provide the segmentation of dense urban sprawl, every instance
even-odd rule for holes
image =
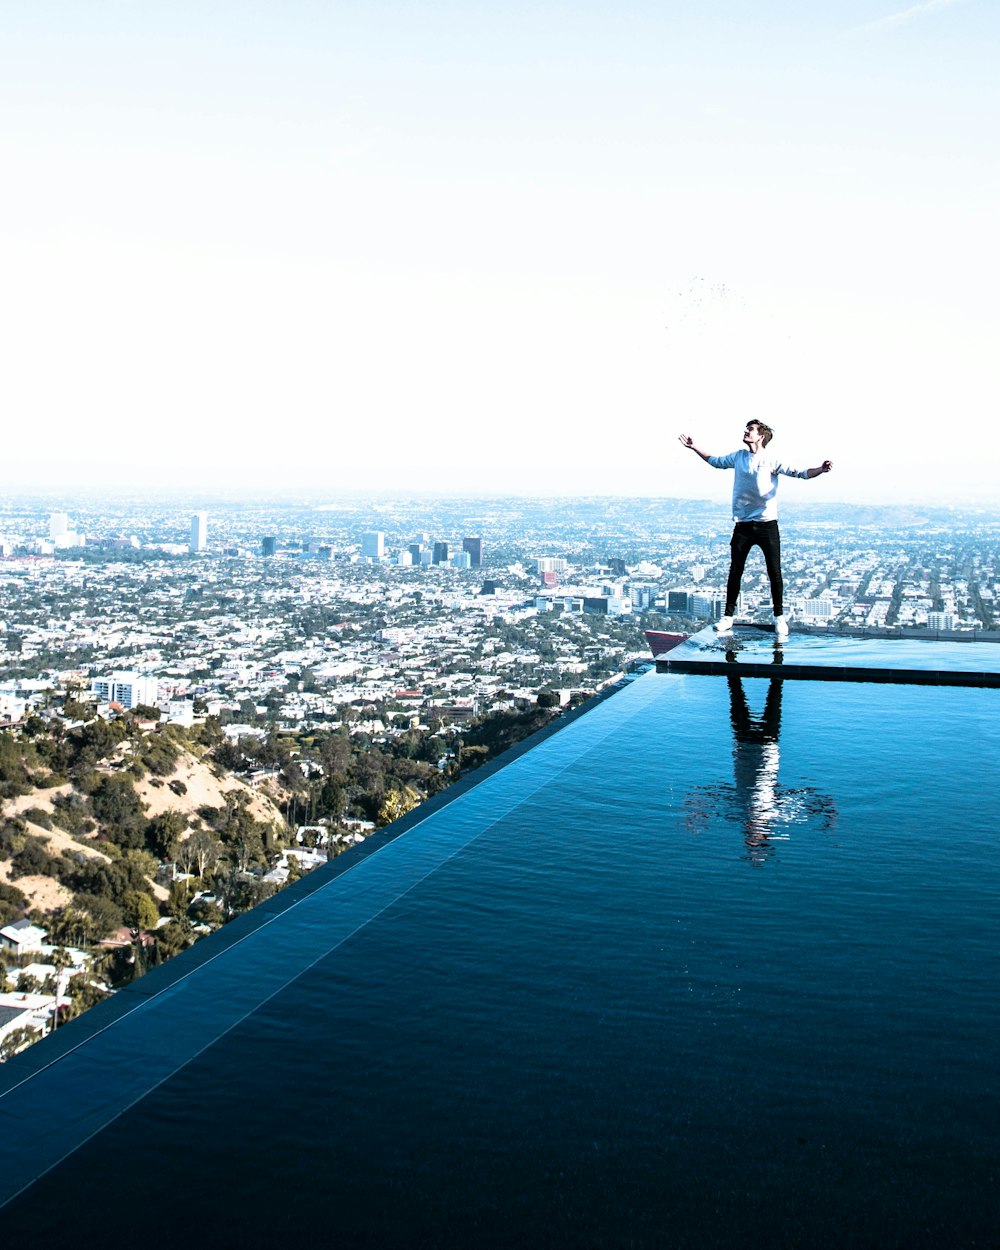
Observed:
[[[728,556],[725,506],[684,500],[356,501],[341,505],[228,504],[186,513],[174,504],[90,505],[70,513],[23,507],[0,519],[0,656],[5,694],[14,700],[67,681],[88,684],[122,669],[157,681],[156,703],[181,715],[183,700],[198,700],[214,713],[298,725],[369,705],[398,715],[440,707],[489,709],[538,692],[590,690],[646,651],[642,630],[670,618],[692,630],[718,614]],[[1000,525],[994,517],[974,514],[798,506],[784,521],[786,595],[792,620],[819,625],[973,631],[994,630],[1000,570]],[[763,567],[752,560],[744,581],[743,614],[766,617],[769,605]]]

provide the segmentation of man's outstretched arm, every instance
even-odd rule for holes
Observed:
[[[707,462],[710,458],[709,454],[696,447],[692,438],[685,434],[680,434],[679,439],[682,445],[696,452],[701,458]],[[810,477],[814,474],[810,469]]]
[[[809,468],[806,472],[806,476],[811,479],[831,471],[833,466],[831,460],[824,460],[820,466]]]

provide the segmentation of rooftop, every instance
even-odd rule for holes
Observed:
[[[1000,1216],[995,1174],[1000,1135],[994,1084],[1000,1027],[994,958],[1000,945],[1000,863],[995,842],[998,646],[872,641],[793,634],[777,652],[771,635],[747,628],[722,641],[706,630],[616,690],[251,912],[0,1068],[0,1217],[8,1238],[58,1236],[70,1214],[76,1245],[109,1244],[126,1237],[172,1248],[185,1228],[222,1244],[275,1245],[303,1236],[342,1246],[967,1246],[991,1244]]]

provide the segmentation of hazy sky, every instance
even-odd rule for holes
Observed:
[[[0,323],[5,440],[0,485],[283,485],[359,489],[727,496],[729,482],[676,443],[682,430],[711,452],[732,450],[748,417],[765,417],[778,431],[772,449],[807,466],[832,457],[835,475],[782,488],[818,499],[989,501],[997,498],[1000,9],[994,0],[921,1],[561,0],[0,0]]]

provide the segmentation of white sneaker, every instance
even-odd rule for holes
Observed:
[[[773,619],[775,634],[780,637],[786,637],[789,632],[789,627],[785,615],[775,615]]]
[[[721,633],[731,631],[733,624],[733,616],[722,616],[714,625],[715,631]]]

